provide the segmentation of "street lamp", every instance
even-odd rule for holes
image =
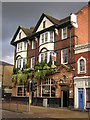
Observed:
[[[29,78],[29,113],[30,111],[30,106],[32,98],[31,88],[30,84],[31,86],[31,80]]]

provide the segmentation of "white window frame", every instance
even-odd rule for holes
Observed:
[[[78,60],[77,62],[78,66],[77,64],[78,70],[78,74],[85,74],[86,72],[86,59],[85,58],[81,56]],[[84,71],[80,71],[80,60],[84,60],[85,64],[85,70]]]
[[[42,57],[43,54],[43,59],[42,61],[42,59],[42,58],[40,58],[42,62],[43,61],[46,61],[45,60],[45,54],[47,54],[47,64],[48,62],[48,52],[43,52],[45,53],[41,53],[40,57],[41,57]]]
[[[63,27],[65,28],[62,28],[62,40],[67,38],[67,27]],[[64,31],[63,33],[64,29],[66,29],[66,37],[64,37],[64,33],[63,35]]]
[[[48,41],[48,32],[46,32],[45,35],[45,42],[49,42]],[[47,37],[47,41],[46,40]]]
[[[34,47],[35,41],[32,41],[32,49],[35,49],[35,45]]]
[[[24,45],[24,50],[27,50],[27,42],[25,40]]]
[[[51,31],[47,32],[46,32],[42,34],[40,36],[40,43],[39,41],[40,45],[41,45],[47,42],[53,42],[54,42],[54,31]],[[52,41],[50,39],[50,32],[52,32],[53,32],[53,37]],[[45,39],[45,34],[47,33],[47,41]],[[44,40],[42,44],[42,35],[44,36]]]
[[[61,52],[61,64],[68,64],[68,49],[62,49]],[[67,50],[67,62],[64,63],[63,58],[63,51],[66,50]]]
[[[34,68],[35,62],[35,57],[32,57],[31,60],[31,68]],[[32,64],[33,62],[33,58],[34,60],[34,65]]]
[[[19,95],[18,94],[18,90],[20,86],[22,89],[22,96],[25,96],[26,96],[26,94],[24,95],[24,91],[25,87],[24,85],[17,85],[16,88],[16,96],[21,96]],[[25,92],[26,92],[26,91],[25,90]]]
[[[26,64],[26,58],[23,58],[23,63],[24,63],[25,61],[25,66]],[[24,68],[24,64],[23,65],[23,69]]]
[[[54,32],[52,31],[48,32],[50,33],[50,42],[54,42]],[[51,37],[51,32],[52,34],[52,40]]]

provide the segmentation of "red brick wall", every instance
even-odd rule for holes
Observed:
[[[29,45],[28,43],[28,48],[27,53],[29,65],[31,68],[31,58],[34,57],[35,57],[35,49],[32,49],[32,42],[31,40]],[[39,49],[39,40],[37,40],[36,45],[37,46],[36,53],[36,61],[38,59]]]
[[[77,16],[78,30],[76,27],[75,31],[75,35],[79,36],[78,37],[78,44],[82,44],[83,43],[88,42],[88,5],[86,6],[78,13],[77,12]]]
[[[90,75],[90,71],[89,67],[90,63],[90,59],[88,59],[90,55],[90,52],[86,52],[84,53],[76,54],[75,59],[75,67],[76,65],[75,70],[75,76],[89,76]],[[86,60],[86,73],[84,74],[78,74],[78,63],[77,63],[79,58],[81,57],[81,56],[85,58]]]
[[[70,55],[69,57],[70,53],[70,31],[68,28],[67,31],[67,38],[63,40],[62,39],[61,27],[58,31],[58,35],[55,34],[55,51],[57,54],[57,58],[56,65],[60,65],[61,63],[61,49],[68,48],[68,59],[70,63]],[[74,28],[71,29],[71,32],[72,40],[71,38],[72,43],[71,41],[72,47],[72,52],[71,50],[72,54],[71,63],[73,63],[74,65],[75,59],[74,51],[75,39],[74,32]]]

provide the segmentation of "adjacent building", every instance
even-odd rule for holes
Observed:
[[[13,65],[6,62],[0,61],[0,89],[2,89],[2,96],[4,97],[9,95],[10,96],[12,92],[12,82],[11,78],[13,69]]]
[[[34,66],[37,61],[42,62],[40,61],[45,61],[47,64],[50,60],[50,56],[56,56],[56,60],[54,60],[52,64],[56,65],[57,66],[56,70],[54,74],[49,76],[43,81],[41,80],[37,85],[37,91],[36,96],[34,96],[37,100],[37,97],[39,102],[43,101],[43,99],[47,98],[49,107],[52,103],[60,107],[66,107],[70,106],[70,102],[73,106],[73,102],[75,108],[85,109],[90,106],[90,74],[89,69],[90,61],[89,56],[90,52],[89,33],[89,22],[90,18],[89,17],[90,11],[90,7],[89,3],[85,6],[76,13],[75,14],[71,14],[65,18],[60,20],[53,17],[44,13],[42,14],[35,27],[32,27],[29,29],[19,26],[11,42],[11,44],[15,46],[15,67],[20,69],[24,68],[25,64],[28,60],[30,68],[34,69]]]

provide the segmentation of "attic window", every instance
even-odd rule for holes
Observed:
[[[43,28],[47,27],[46,26],[46,21],[44,21],[43,24]]]
[[[19,39],[21,39],[21,31],[19,34]]]

